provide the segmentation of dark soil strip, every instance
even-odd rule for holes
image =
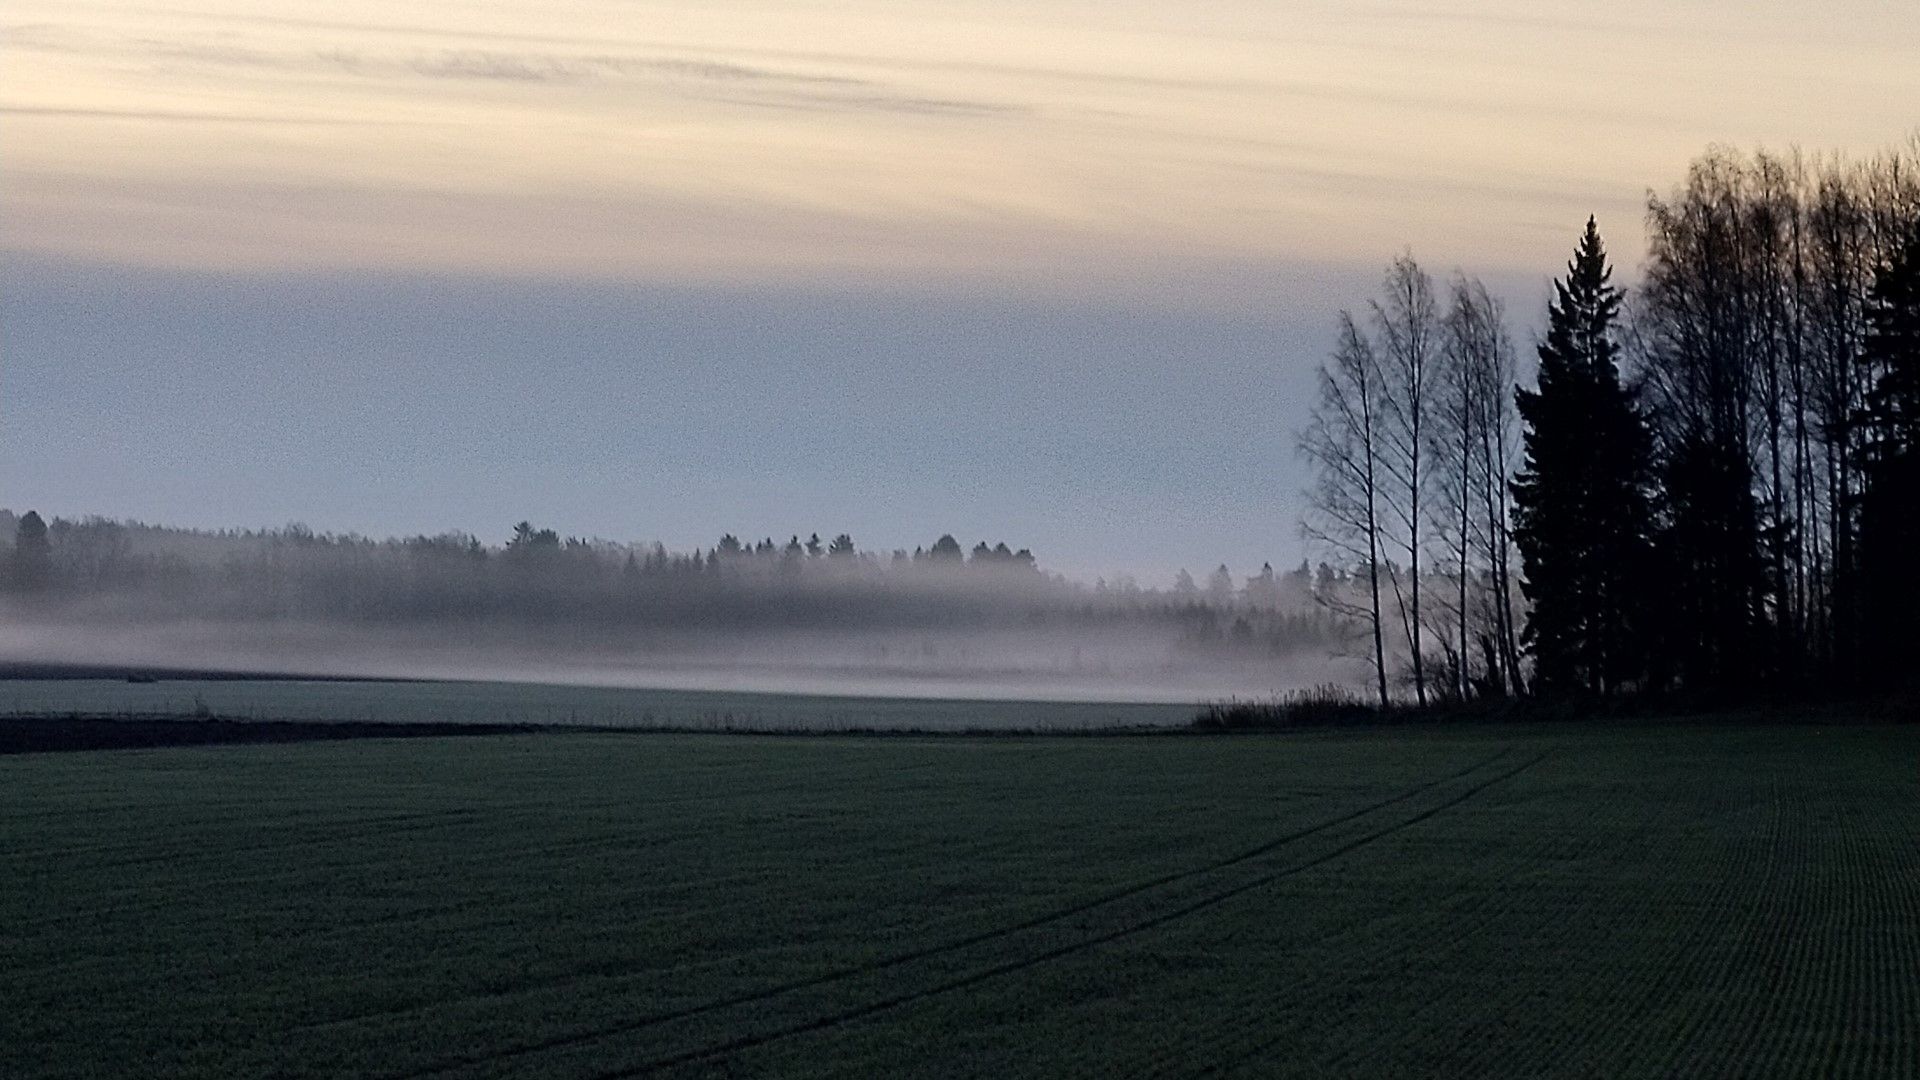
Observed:
[[[119,718],[104,716],[66,716],[0,718],[0,755],[55,752],[240,744],[267,744],[371,738],[403,738],[519,734],[550,730],[539,725],[475,723],[386,723],[359,721],[264,721],[216,718]]]

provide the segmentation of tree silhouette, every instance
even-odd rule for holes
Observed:
[[[1340,314],[1340,338],[1333,357],[1318,369],[1319,398],[1299,439],[1299,451],[1314,465],[1316,476],[1302,530],[1307,539],[1364,568],[1367,590],[1364,603],[1354,601],[1338,585],[1330,567],[1324,561],[1316,600],[1342,619],[1363,620],[1371,643],[1369,656],[1382,709],[1389,703],[1381,592],[1385,468],[1380,461],[1383,447],[1382,375],[1376,351],[1348,312]]]
[[[1876,274],[1867,309],[1870,330],[1862,353],[1869,366],[1879,372],[1861,423],[1872,435],[1865,467],[1868,482],[1861,501],[1860,538],[1861,578],[1867,584],[1863,636],[1875,682],[1911,679],[1912,658],[1920,641],[1915,612],[1920,611],[1920,585],[1916,585],[1913,557],[1920,549],[1920,223],[1917,219],[1899,253]]]
[[[1434,537],[1442,543],[1454,577],[1451,593],[1438,607],[1451,607],[1451,641],[1444,633],[1440,639],[1452,672],[1451,692],[1462,699],[1475,691],[1499,695],[1518,687],[1518,649],[1511,602],[1511,501],[1508,489],[1513,439],[1513,347],[1502,306],[1480,282],[1460,273],[1455,278],[1446,315],[1430,425],[1437,498],[1431,501]],[[1476,642],[1485,658],[1480,675],[1472,670]]]
[[[1429,451],[1434,369],[1439,343],[1438,309],[1430,277],[1410,255],[1402,255],[1391,263],[1382,285],[1382,299],[1371,304],[1381,379],[1381,450],[1377,457],[1386,481],[1379,486],[1381,501],[1394,525],[1395,538],[1408,558],[1407,585],[1402,589],[1398,575],[1391,575],[1409,649],[1416,700],[1423,706],[1427,701],[1422,612],[1425,499],[1433,482],[1433,465]]]
[[[1645,676],[1643,596],[1651,548],[1651,441],[1630,392],[1621,385],[1615,324],[1621,302],[1595,221],[1591,217],[1564,278],[1556,282],[1546,339],[1538,348],[1540,364],[1535,390],[1517,390],[1516,401],[1523,423],[1523,464],[1513,483],[1517,544],[1522,556],[1523,591],[1532,605],[1525,636],[1536,662],[1535,678],[1543,689],[1582,688],[1602,694]]]
[[[511,556],[522,558],[532,557],[540,553],[548,553],[559,550],[561,543],[560,538],[554,529],[537,529],[524,519],[514,527],[514,531],[506,546],[506,553]]]
[[[1661,577],[1655,585],[1665,616],[1654,627],[1663,637],[1655,646],[1666,677],[1699,689],[1737,690],[1780,671],[1778,651],[1767,650],[1769,617],[1783,598],[1770,586],[1769,553],[1785,522],[1764,520],[1763,511],[1774,506],[1761,465],[1767,458],[1768,400],[1765,372],[1770,340],[1761,316],[1770,302],[1770,275],[1758,272],[1754,184],[1743,164],[1723,154],[1708,154],[1691,168],[1687,183],[1669,198],[1650,200],[1648,219],[1651,247],[1636,325],[1644,343],[1646,376],[1653,391],[1662,487],[1656,554]]]
[[[30,510],[19,519],[16,529],[15,542],[10,558],[9,576],[14,587],[21,592],[34,592],[43,589],[50,583],[53,570],[53,553],[47,525],[38,513]]]

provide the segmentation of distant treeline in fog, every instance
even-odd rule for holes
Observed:
[[[1501,305],[1465,274],[1441,289],[1410,255],[1392,263],[1378,298],[1343,320],[1301,448],[1316,470],[1305,531],[1333,559],[1354,568],[1366,587],[1332,595],[1365,632],[1360,642],[1379,701],[1540,693],[1733,692],[1861,687],[1913,679],[1920,642],[1920,597],[1913,561],[1920,548],[1920,143],[1864,161],[1709,151],[1669,193],[1649,195],[1640,284],[1619,288],[1597,223],[1589,220],[1550,302],[1531,377],[1516,379],[1517,352]]]
[[[663,546],[571,538],[523,521],[498,545],[465,533],[378,540],[293,526],[263,530],[201,531],[90,517],[74,521],[0,509],[10,620],[122,626],[186,621],[441,629],[454,634],[549,628],[570,641],[595,632],[652,632],[654,641],[676,632],[842,636],[913,630],[1046,632],[1064,648],[1091,631],[1140,631],[1172,661],[1181,656],[1252,659],[1302,653],[1318,657],[1351,632],[1315,592],[1352,588],[1351,579],[1326,567],[1277,573],[1269,566],[1239,579],[1222,565],[1200,584],[1183,570],[1170,590],[1143,588],[1127,578],[1084,584],[1042,570],[1030,551],[982,541],[966,549],[949,534],[917,550],[863,551],[847,534],[743,541],[729,534],[709,548],[673,552]]]

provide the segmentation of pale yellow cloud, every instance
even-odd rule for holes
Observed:
[[[1006,3],[983,0],[690,5],[603,1],[301,5],[211,0],[180,7],[14,0],[0,29],[0,243],[11,250],[191,266],[422,269],[665,280],[750,280],[836,275],[894,280],[960,278],[1083,288],[1215,264],[1374,260],[1407,244],[1451,263],[1551,266],[1588,210],[1634,219],[1644,187],[1668,183],[1708,141],[1874,150],[1920,124],[1920,22],[1907,3],[1704,2],[1685,7],[1630,0],[1566,20],[1529,3]]]

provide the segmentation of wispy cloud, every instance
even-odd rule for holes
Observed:
[[[1419,5],[1410,7],[1386,6],[1357,7],[1352,13],[1355,18],[1382,23],[1415,24],[1448,24],[1480,27],[1492,32],[1520,29],[1555,32],[1590,32],[1619,30],[1626,24],[1619,20],[1604,20],[1534,9],[1511,11],[1489,10],[1486,5],[1449,8],[1434,0],[1420,0]]]
[[[549,82],[576,81],[589,75],[587,68],[580,63],[562,61],[552,57],[534,57],[476,50],[448,50],[415,59],[407,65],[416,73],[433,78],[470,79],[515,82]]]
[[[1033,112],[1032,107],[1023,104],[929,98],[881,94],[810,94],[790,92],[778,95],[757,97],[717,94],[704,95],[711,100],[751,107],[819,111],[861,110],[930,116],[974,116],[985,117],[1017,115]]]
[[[1063,65],[1001,62],[985,59],[961,60],[837,49],[774,48],[733,45],[721,47],[635,36],[566,35],[525,31],[501,31],[449,25],[431,25],[313,18],[252,13],[223,13],[165,10],[169,17],[221,24],[320,30],[360,36],[483,42],[517,45],[599,50],[671,51],[690,55],[723,57],[719,60],[658,61],[752,75],[773,70],[739,62],[739,58],[888,72],[909,78],[914,72],[1003,76],[1051,82],[1193,90],[1253,89],[1260,85],[1257,80],[1223,77],[1181,77]],[[865,78],[774,71],[777,77],[835,81],[868,82]]]
[[[1747,64],[1720,48],[1713,17],[1740,14],[1774,60],[1799,50],[1810,16],[1787,12],[1790,0],[1704,0],[1650,42],[1622,35],[1662,21],[1657,0],[1622,0],[1604,14],[1535,12],[1522,0],[1222,1],[1192,12],[1068,0],[1017,13],[992,0],[803,0],[746,10],[645,0],[513,0],[471,8],[396,9],[367,0],[304,8],[287,0],[190,0],[201,12],[139,9],[139,0],[15,0],[0,34],[0,114],[32,135],[7,146],[13,198],[40,180],[49,228],[32,232],[35,248],[110,250],[188,245],[202,261],[408,262],[498,268],[534,263],[588,275],[788,274],[828,267],[1051,279],[1061,264],[1098,251],[1120,277],[1164,276],[1170,251],[1193,259],[1344,258],[1406,243],[1538,264],[1561,257],[1516,222],[1548,222],[1614,196],[1630,202],[1711,139],[1862,148],[1911,128],[1898,18],[1878,19],[1885,45],[1851,48],[1848,65]],[[1568,82],[1559,59],[1598,50],[1615,79]],[[238,183],[309,185],[334,194],[248,200],[228,189]],[[479,251],[473,237],[507,231],[504,221],[528,222],[521,237]],[[439,124],[431,140],[375,131],[401,123]],[[183,185],[162,199],[138,185],[162,179]],[[97,191],[73,183],[90,175],[119,186]]]
[[[635,82],[680,95],[748,107],[799,109],[819,111],[864,110],[935,116],[1004,116],[1032,111],[1029,104],[917,94],[881,80],[818,74],[738,63],[651,56],[589,55],[489,50],[444,50],[409,60],[407,66],[417,74],[438,79],[465,79],[520,83]]]
[[[926,116],[1009,116],[1033,111],[1029,103],[919,93],[894,81],[695,56],[602,52],[585,53],[546,49],[448,48],[426,51],[382,51],[334,47],[279,50],[190,37],[116,36],[39,24],[7,29],[8,46],[33,51],[95,54],[163,63],[171,68],[234,69],[354,78],[363,81],[400,81],[417,77],[447,82],[476,81],[538,86],[568,84],[628,84],[680,96],[745,107],[888,112]]]
[[[336,126],[422,126],[422,121],[374,119],[359,117],[334,117],[276,113],[214,113],[157,109],[131,109],[58,107],[0,104],[0,115],[65,119],[213,124],[240,124]]]
[[[271,51],[226,43],[192,40],[145,38],[134,38],[129,41],[130,50],[161,60],[194,62],[231,67],[242,66],[271,68],[285,66],[284,58]]]

